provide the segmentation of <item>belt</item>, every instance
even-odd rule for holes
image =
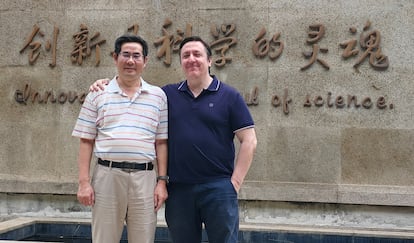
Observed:
[[[123,170],[127,172],[131,172],[137,170],[153,170],[154,166],[152,162],[145,163],[141,163],[125,162],[127,161],[122,162],[118,162],[106,160],[101,160],[103,159],[98,158],[98,164],[108,167],[113,168],[118,168]]]

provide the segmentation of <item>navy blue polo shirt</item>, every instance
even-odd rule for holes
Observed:
[[[234,140],[235,132],[240,129],[254,126],[254,122],[246,104],[244,100],[238,91],[232,87],[220,81],[213,75],[213,80],[209,87],[205,90],[196,98],[192,94],[187,85],[187,80],[176,84],[170,84],[163,87],[168,99],[168,116],[169,120],[168,151],[168,174],[170,177],[170,182],[185,183],[200,183],[212,181],[224,178],[230,178],[234,168],[235,153]]]

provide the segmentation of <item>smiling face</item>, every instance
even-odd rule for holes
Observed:
[[[206,49],[202,43],[198,41],[192,41],[185,43],[181,50],[180,55],[180,59],[182,68],[187,80],[204,78],[209,76],[209,68],[211,65],[211,59],[212,58],[208,57]]]
[[[138,80],[141,76],[143,72],[145,66],[147,62],[147,57],[143,57],[143,52],[141,44],[134,42],[127,42],[122,45],[121,50],[119,54],[114,53],[114,60],[118,70],[118,74],[121,79],[126,81],[129,80]]]

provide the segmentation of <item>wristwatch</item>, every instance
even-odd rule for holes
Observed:
[[[169,176],[167,175],[165,176],[157,176],[157,181],[162,180],[166,181],[167,185],[169,182]]]

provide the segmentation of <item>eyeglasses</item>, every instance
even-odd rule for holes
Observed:
[[[133,53],[125,52],[121,52],[120,55],[124,60],[128,60],[132,57],[133,60],[135,61],[139,61],[141,59],[142,55],[141,53]]]

